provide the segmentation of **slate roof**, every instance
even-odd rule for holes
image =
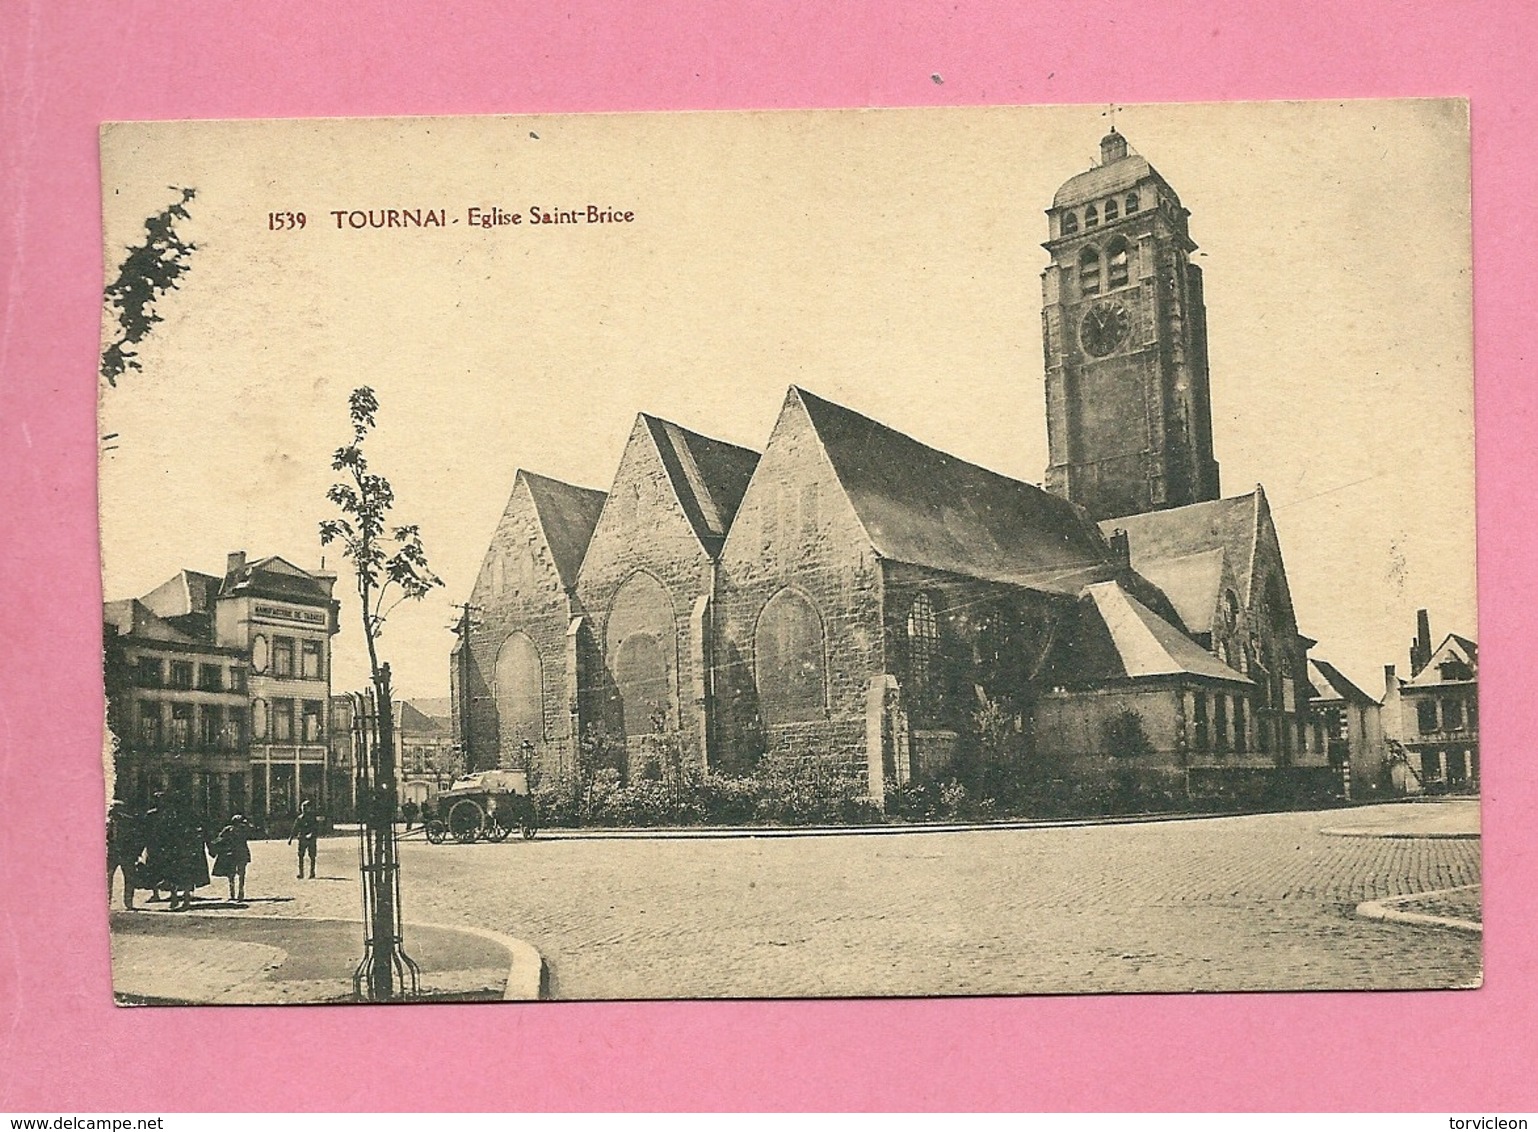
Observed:
[[[604,491],[580,487],[529,472],[520,470],[518,474],[527,486],[562,584],[568,588],[576,584],[577,575],[606,497]]]
[[[1379,702],[1362,690],[1330,663],[1311,657],[1308,662],[1310,682],[1316,693],[1312,700],[1315,705],[1347,701],[1361,705],[1375,705]]]
[[[402,734],[410,733],[419,734],[440,734],[446,731],[441,720],[425,713],[409,700],[396,701],[396,710],[395,725]]]
[[[1225,556],[1238,586],[1241,603],[1248,604],[1251,564],[1264,492],[1257,486],[1254,492],[1243,495],[1102,521],[1099,528],[1108,535],[1117,528],[1127,532],[1132,568],[1165,591],[1191,633],[1210,633]]]
[[[1117,193],[1150,178],[1157,180],[1177,205],[1180,201],[1173,189],[1145,158],[1130,151],[1127,157],[1102,165],[1098,165],[1069,179],[1055,192],[1053,208],[1074,205]]]
[[[1076,506],[1035,486],[1000,475],[930,447],[858,413],[794,387],[791,394],[800,399],[841,484],[876,551],[885,558],[972,577],[1076,594],[1086,583],[1103,579],[1114,567],[1109,550],[1095,525]]]
[[[329,603],[332,597],[326,582],[331,575],[313,575],[277,556],[270,556],[246,564],[224,576],[219,594],[226,596],[242,593],[310,603]]]
[[[1195,676],[1232,683],[1250,684],[1249,679],[1226,665],[1131,595],[1117,582],[1101,582],[1086,587],[1081,594],[1079,616],[1073,630],[1065,636],[1053,657],[1052,680],[1067,685],[1100,683],[1105,681],[1170,676]]]
[[[717,556],[759,459],[759,453],[689,431],[673,423],[642,413],[641,417],[650,431],[678,498],[698,538],[711,557]]]

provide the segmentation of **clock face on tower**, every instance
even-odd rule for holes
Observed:
[[[1103,357],[1114,351],[1127,338],[1130,328],[1130,315],[1122,304],[1111,301],[1104,301],[1096,304],[1086,313],[1080,325],[1080,340],[1085,351],[1094,357]]]

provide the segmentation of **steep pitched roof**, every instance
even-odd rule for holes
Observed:
[[[653,438],[677,497],[703,546],[712,557],[718,554],[759,458],[759,453],[689,431],[673,423],[642,413],[641,417]]]
[[[1346,701],[1363,705],[1371,705],[1379,703],[1327,661],[1310,658],[1308,662],[1310,683],[1316,692],[1313,704],[1328,704],[1334,701]]]
[[[932,448],[856,412],[792,386],[791,395],[799,399],[875,551],[882,557],[977,578],[1073,593],[1113,568],[1110,551],[1094,524],[1074,505],[1033,485],[1011,479]]]
[[[436,734],[446,731],[439,719],[425,713],[409,700],[396,701],[396,714],[395,725],[401,733]]]
[[[580,487],[521,470],[517,473],[527,486],[562,584],[569,588],[575,585],[578,572],[606,497],[603,491]]]
[[[1466,667],[1471,673],[1470,679],[1477,677],[1477,647],[1474,642],[1455,634],[1449,634],[1433,653],[1427,664],[1407,682],[1409,686],[1425,686],[1445,683],[1440,669],[1448,662],[1456,662]]]
[[[1104,582],[1086,586],[1081,595],[1079,617],[1074,630],[1065,636],[1053,659],[1052,679],[1065,684],[1094,683],[1111,680],[1187,675],[1243,684],[1252,683],[1246,677],[1227,666],[1127,592],[1118,582]]]
[[[1101,521],[1100,529],[1107,534],[1117,529],[1126,531],[1133,569],[1165,591],[1191,632],[1210,632],[1225,559],[1239,585],[1241,602],[1248,603],[1252,560],[1263,499],[1263,491],[1259,488],[1248,494]]]

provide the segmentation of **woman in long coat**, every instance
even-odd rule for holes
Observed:
[[[168,841],[169,886],[171,890],[170,910],[183,910],[190,907],[195,889],[206,886],[210,883],[204,831],[182,802],[178,800],[171,808],[171,816],[167,825]]]
[[[244,887],[247,867],[251,859],[248,841],[254,831],[241,814],[235,814],[214,840],[211,847],[216,855],[212,871],[213,875],[228,878],[230,901],[244,901]]]

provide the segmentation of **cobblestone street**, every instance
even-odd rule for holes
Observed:
[[[550,832],[531,842],[434,846],[413,838],[403,843],[403,895],[407,920],[489,928],[529,941],[546,957],[555,998],[828,996],[1442,987],[1477,985],[1481,970],[1481,938],[1433,927],[1371,921],[1354,914],[1358,902],[1479,883],[1479,839],[1339,836],[1324,832],[1348,815],[1328,811],[1094,826],[781,837],[608,837]],[[250,892],[295,898],[250,910],[321,916],[357,916],[356,842],[342,836],[321,842],[321,880],[295,880],[290,849],[281,842],[255,843]],[[1349,811],[1353,825],[1371,824],[1396,806]],[[1477,820],[1477,802],[1434,806],[1439,818],[1461,805]]]

